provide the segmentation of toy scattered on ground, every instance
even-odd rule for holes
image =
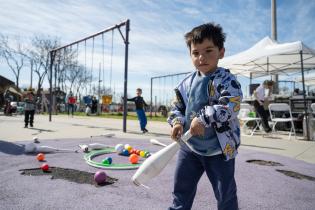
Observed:
[[[38,137],[33,137],[34,144],[35,143],[40,143],[38,139]]]
[[[111,146],[109,146],[104,144],[98,143],[90,143],[92,144],[84,145],[79,145],[79,146],[83,152],[87,152],[91,150],[97,150],[107,148]]]
[[[133,164],[134,164],[138,163],[139,159],[138,155],[134,154],[131,154],[129,157],[129,161]]]
[[[43,153],[39,153],[39,155],[38,153],[36,157],[38,161],[44,161],[45,159],[45,155]]]
[[[110,164],[104,164],[101,162],[93,161],[93,157],[94,158],[98,156],[106,154],[114,153],[116,152],[115,148],[112,147],[101,150],[93,150],[88,153],[84,155],[84,158],[87,163],[88,164],[94,167],[103,169],[114,170],[125,170],[136,169],[142,164],[140,163],[135,164],[127,163],[115,163],[117,162]]]
[[[41,165],[41,169],[45,172],[49,170],[49,165],[46,163],[45,163]]]
[[[61,149],[48,146],[39,146],[34,143],[30,143],[25,145],[25,152],[28,153],[45,153],[62,152],[78,152],[77,150],[65,149]]]
[[[108,158],[103,159],[102,163],[106,165],[108,165],[112,164],[112,158],[110,157],[106,157]]]
[[[116,144],[115,148],[104,145],[105,146],[104,148],[99,150],[95,149],[91,150],[88,151],[88,154],[84,155],[84,158],[88,164],[94,167],[105,169],[111,169],[115,170],[124,169],[136,169],[142,164],[140,163],[139,162],[140,158],[140,154],[142,154],[141,158],[146,158],[150,156],[152,154],[147,151],[139,150],[132,147],[131,145],[127,144]],[[98,156],[111,153],[116,153],[123,156],[127,156],[129,160],[130,163],[116,163],[112,163],[112,158],[108,157],[99,162],[98,162],[91,160],[97,156]],[[98,144],[100,143],[94,143],[96,144],[94,145]]]
[[[122,153],[119,155],[128,156],[129,156],[129,154],[128,150],[124,149]]]
[[[162,143],[159,141],[155,139],[150,139],[150,141],[152,144],[161,146],[166,147],[167,145]]]
[[[129,154],[132,149],[133,149],[129,144],[125,144],[125,147],[124,145],[125,150],[128,150]]]
[[[115,147],[115,151],[119,154],[121,154],[122,153],[124,149],[124,145],[122,144],[117,144]]]
[[[100,184],[105,183],[107,176],[105,172],[103,171],[97,171],[94,176],[94,179],[97,184]]]

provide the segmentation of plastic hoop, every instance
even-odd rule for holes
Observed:
[[[108,148],[100,150],[93,150],[89,153],[84,155],[84,158],[87,163],[88,164],[94,167],[99,168],[113,170],[124,170],[137,169],[142,164],[140,163],[136,164],[120,163],[122,164],[116,163],[108,164],[104,164],[100,162],[93,161],[92,159],[97,156],[105,154],[116,153],[115,148],[111,147],[108,147]]]

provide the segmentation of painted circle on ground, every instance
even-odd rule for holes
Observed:
[[[113,163],[109,165],[108,164],[104,164],[101,162],[93,161],[93,157],[94,159],[97,155],[98,156],[105,154],[116,153],[115,148],[111,147],[106,148],[101,150],[93,150],[90,152],[84,155],[84,158],[87,163],[92,166],[97,168],[113,170],[124,170],[137,169],[142,164],[140,163],[135,164],[127,163]]]

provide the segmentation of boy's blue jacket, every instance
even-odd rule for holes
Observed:
[[[221,149],[226,161],[233,158],[237,155],[237,149],[240,144],[240,128],[239,121],[237,117],[240,107],[240,103],[242,100],[242,93],[241,86],[233,74],[232,75],[228,69],[218,68],[215,72],[211,74],[209,82],[207,86],[207,92],[209,104],[200,110],[196,117],[197,117],[206,128],[212,127],[216,132],[221,148]],[[192,82],[199,72],[195,71],[187,76],[175,89],[176,98],[173,102],[170,115],[167,122],[172,126],[178,123],[185,125],[185,112],[189,97],[189,93]]]

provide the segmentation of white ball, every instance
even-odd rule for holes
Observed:
[[[38,137],[33,137],[34,142],[36,140],[38,140]]]
[[[117,144],[115,147],[115,151],[119,154],[121,154],[122,153],[124,149],[124,145],[122,144]]]

